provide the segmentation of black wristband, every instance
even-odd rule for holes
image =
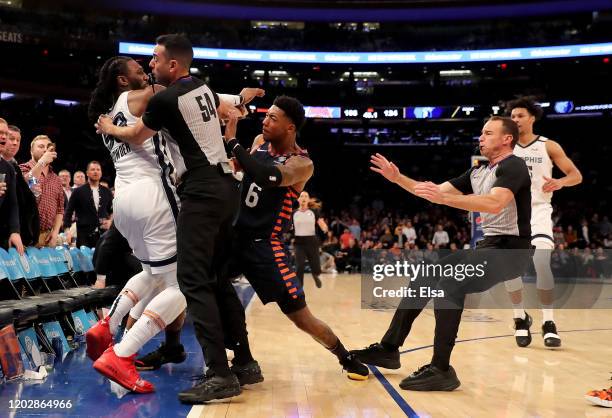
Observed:
[[[226,144],[229,151],[232,152],[236,146],[240,145],[237,139],[236,138],[232,138],[228,140],[227,140]]]

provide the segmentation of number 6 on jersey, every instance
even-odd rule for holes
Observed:
[[[251,183],[247,194],[245,200],[245,204],[249,207],[251,208],[256,207],[259,199],[258,193],[263,189],[255,184],[257,183]]]

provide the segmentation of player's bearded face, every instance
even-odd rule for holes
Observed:
[[[127,71],[128,86],[130,90],[137,90],[145,88],[147,85],[147,77],[141,65],[132,59],[128,64],[128,73]]]

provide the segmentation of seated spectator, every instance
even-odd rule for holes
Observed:
[[[320,261],[322,273],[327,274],[332,274],[337,273],[335,261],[334,256],[327,252],[320,250]]]
[[[394,232],[395,242],[397,242],[399,246],[399,247],[403,247],[404,243],[406,240],[403,234],[403,224],[399,223],[395,228]]]
[[[355,239],[351,238],[349,242],[349,247],[346,252],[346,263],[345,268],[349,273],[361,271],[361,248],[358,243]]]
[[[350,240],[355,238],[354,237],[350,232],[348,228],[345,228],[343,234],[341,235],[339,240],[340,244],[340,248],[343,250],[348,249],[350,244]]]
[[[395,240],[395,239],[391,232],[390,228],[387,225],[384,230],[384,234],[380,237],[380,241],[382,244],[384,249],[385,248],[391,248]]]
[[[571,247],[576,243],[578,239],[577,234],[572,225],[568,225],[564,238],[567,245]]]
[[[563,233],[563,230],[561,226],[555,226],[553,229],[553,237],[555,245],[557,246],[561,244],[565,244],[565,237]]]
[[[328,231],[326,235],[326,239],[323,242],[321,246],[322,250],[331,254],[335,254],[340,248],[338,239],[336,237],[332,231]]]
[[[416,231],[414,227],[413,226],[411,221],[407,221],[403,227],[403,232],[402,232],[406,239],[409,243],[413,243],[416,241],[417,237]]]
[[[358,220],[354,218],[353,218],[350,223],[349,227],[348,228],[350,232],[357,241],[361,240],[360,239],[361,233],[361,227]]]
[[[438,247],[439,248],[445,248],[449,245],[450,239],[448,233],[444,229],[442,224],[438,224],[436,227],[436,232],[435,232],[433,237],[432,242],[433,245]]]

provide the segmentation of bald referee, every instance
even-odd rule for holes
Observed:
[[[208,370],[206,377],[195,386],[179,393],[179,400],[189,403],[201,403],[215,399],[229,398],[241,393],[239,381],[229,366],[225,348],[225,339],[242,365],[253,363],[248,341],[243,307],[231,283],[217,274],[223,263],[231,225],[239,206],[238,183],[233,177],[226,153],[220,126],[220,98],[201,80],[190,76],[189,70],[193,57],[192,43],[183,35],[173,34],[158,36],[150,66],[158,82],[168,88],[152,96],[141,120],[128,127],[114,126],[109,117],[101,116],[96,126],[98,130],[130,144],[141,144],[162,129],[170,134],[164,136],[182,182],[178,189],[181,205],[177,225],[177,277],[180,289],[186,298],[188,310],[193,318],[196,335],[202,347]],[[250,98],[243,98],[243,103],[256,96],[253,90]],[[261,374],[259,367],[252,372]]]
[[[481,292],[524,271],[529,262],[531,201],[529,172],[523,159],[512,154],[519,137],[518,127],[511,119],[493,116],[484,125],[479,141],[480,152],[489,159],[489,165],[470,169],[460,176],[438,185],[431,182],[418,182],[400,173],[398,167],[380,154],[371,157],[371,169],[415,195],[433,203],[481,213],[485,238],[479,242],[476,251],[456,253],[438,261],[442,265],[484,265],[484,275],[425,278],[419,276],[411,285],[444,291],[444,297],[435,297],[434,310],[436,319],[433,356],[431,363],[420,368],[400,383],[401,389],[423,391],[452,391],[461,385],[450,363],[450,359],[461,319],[466,294]],[[400,367],[399,349],[409,334],[412,324],[430,299],[417,290],[416,296],[403,298],[386,333],[380,343],[375,343],[364,349],[353,351],[362,362],[386,368],[396,369]],[[519,251],[495,251],[491,250],[523,250]]]

